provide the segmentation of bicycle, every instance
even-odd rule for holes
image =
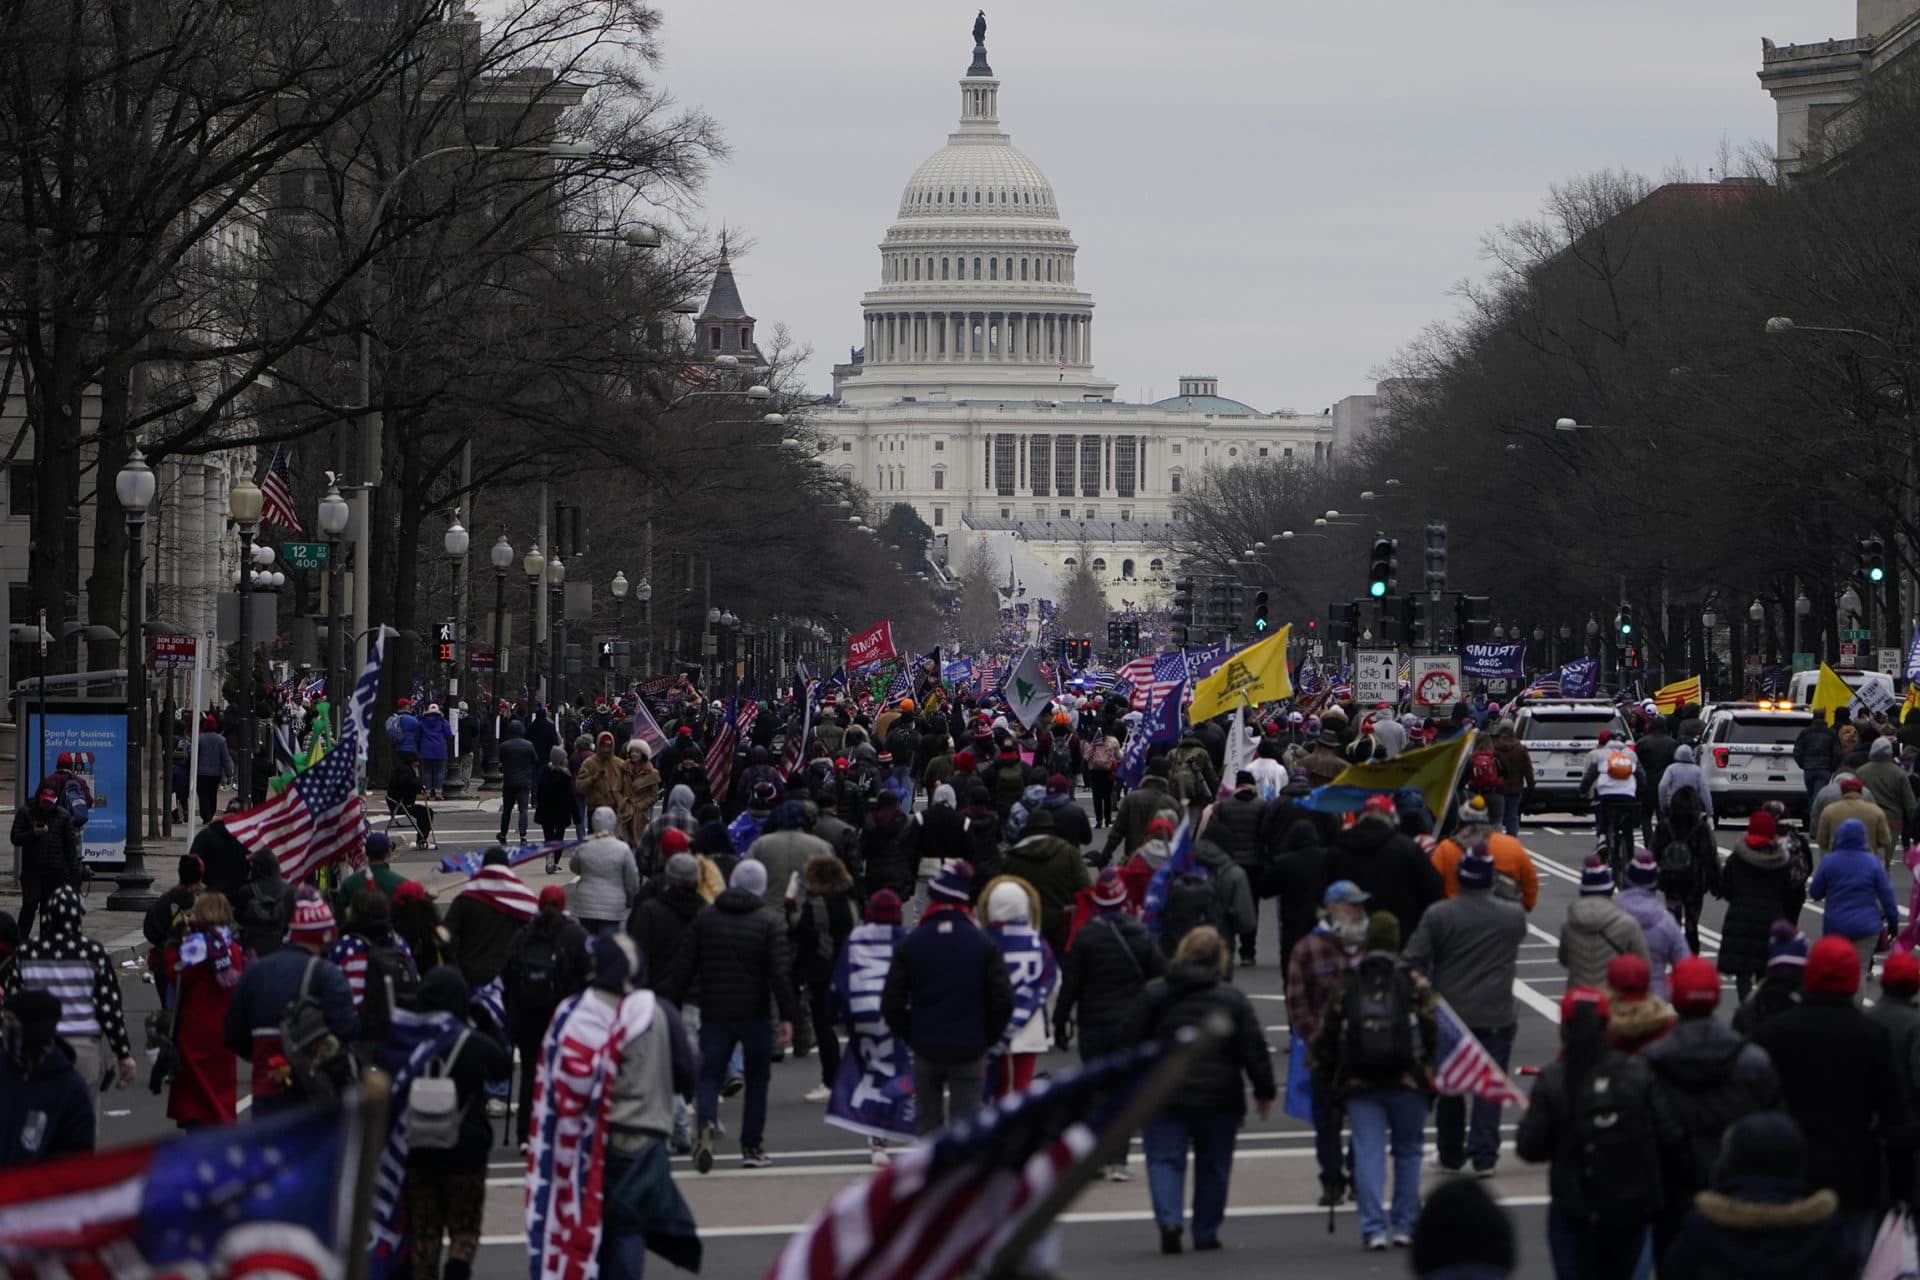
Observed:
[[[1631,863],[1635,849],[1634,837],[1639,827],[1639,805],[1636,799],[1625,797],[1603,797],[1600,802],[1600,816],[1602,831],[1595,849],[1603,854],[1611,871],[1617,888],[1626,888],[1626,868]]]

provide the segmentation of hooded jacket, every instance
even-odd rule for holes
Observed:
[[[133,1056],[124,1018],[118,976],[105,948],[84,933],[85,906],[76,890],[65,885],[53,890],[42,904],[37,937],[22,942],[5,972],[4,988],[8,996],[24,987],[47,990],[60,1000],[62,1008],[57,1034],[63,1038],[101,1036],[116,1060]]]
[[[1850,1280],[1859,1275],[1863,1260],[1856,1255],[1837,1216],[1838,1198],[1828,1188],[1806,1193],[1803,1184],[1786,1193],[1760,1184],[1764,1181],[1735,1176],[1720,1187],[1694,1195],[1684,1226],[1661,1260],[1659,1275],[1674,1280]]]
[[[1858,819],[1865,825],[1865,843],[1884,860],[1891,859],[1894,849],[1892,830],[1881,807],[1867,794],[1849,794],[1843,793],[1820,809],[1817,820],[1812,826],[1815,846],[1830,851],[1835,848],[1838,829],[1847,819]]]
[[[1567,972],[1567,987],[1584,986],[1605,988],[1605,968],[1615,956],[1630,953],[1649,959],[1648,948],[1640,926],[1608,896],[1586,895],[1578,898],[1569,908],[1556,955]]]
[[[1713,798],[1702,771],[1694,761],[1693,747],[1682,745],[1675,749],[1671,764],[1665,768],[1660,777],[1657,792],[1659,809],[1663,814],[1670,810],[1673,795],[1684,787],[1692,787],[1700,799],[1702,812],[1709,821],[1713,818]]]
[[[1399,922],[1403,938],[1411,937],[1427,907],[1445,897],[1444,882],[1418,844],[1393,826],[1371,814],[1335,836],[1327,866],[1327,883],[1349,879],[1370,896],[1370,910],[1392,912]]]
[[[96,1136],[95,1100],[75,1067],[75,1053],[63,1040],[55,1039],[23,1066],[12,1052],[0,1053],[0,1169],[10,1169],[94,1150]]]
[[[1041,898],[1041,914],[1035,925],[1057,951],[1064,951],[1075,895],[1092,881],[1079,847],[1053,833],[1051,817],[1043,811],[1029,819],[1029,833],[1009,849],[1000,869],[1003,874],[1015,875],[1027,881]]]
[[[591,921],[623,921],[639,888],[638,867],[631,849],[611,833],[617,821],[611,809],[602,807],[593,811],[594,837],[576,847],[569,861],[570,867],[580,878],[569,890],[569,910],[579,919]]]
[[[762,896],[742,888],[729,888],[695,917],[677,954],[666,989],[677,1004],[699,1004],[703,1024],[765,1022],[769,1001],[777,1006],[780,1021],[794,1022],[798,1008],[794,988],[791,950],[785,924],[765,907]]]
[[[1513,985],[1517,972],[1518,952],[1527,935],[1527,913],[1519,904],[1497,898],[1491,889],[1471,889],[1429,908],[1403,950],[1406,962],[1429,973],[1434,989],[1470,1028],[1497,1029],[1516,1025]]]
[[[252,874],[241,900],[235,907],[236,926],[241,944],[258,955],[270,954],[281,946],[295,904],[293,887],[282,876],[277,858],[270,849],[260,849],[251,856]]]
[[[1798,918],[1799,895],[1792,882],[1787,852],[1775,842],[1758,849],[1741,840],[1736,842],[1720,873],[1716,894],[1728,903],[1722,926],[1722,940],[1716,963],[1720,973],[1757,975],[1766,971],[1770,930],[1775,920]]]
[[[608,741],[596,746],[595,752],[580,764],[575,774],[576,791],[585,802],[589,812],[600,807],[608,807],[618,813],[625,798],[628,786],[626,762],[614,754],[612,743]]]
[[[1824,933],[1854,939],[1876,936],[1884,926],[1890,933],[1899,931],[1899,907],[1884,866],[1866,847],[1864,824],[1851,821],[1842,824],[1830,853],[1821,860],[1806,888],[1809,899],[1825,902]]]
[[[1263,861],[1261,830],[1266,813],[1266,805],[1255,788],[1236,789],[1231,795],[1215,804],[1206,827],[1206,835],[1229,853],[1235,864],[1245,869],[1250,877],[1258,875]]]
[[[802,898],[792,932],[795,981],[803,985],[823,985],[831,981],[838,955],[852,931],[860,922],[860,911],[853,898],[853,881],[843,862],[831,853],[820,853],[809,859],[801,871]]]
[[[1313,931],[1317,924],[1322,894],[1331,881],[1327,873],[1328,851],[1321,842],[1317,826],[1307,818],[1297,818],[1282,836],[1277,850],[1270,861],[1262,888],[1264,895],[1277,897],[1283,957],[1290,953],[1293,945]]]
[[[1896,840],[1904,829],[1907,818],[1914,808],[1915,796],[1909,775],[1895,760],[1894,739],[1882,737],[1874,740],[1867,762],[1853,771],[1865,787],[1865,794],[1879,806]]]
[[[1123,1033],[1147,983],[1165,973],[1166,959],[1137,919],[1121,910],[1100,911],[1075,934],[1065,957],[1055,1016],[1062,1029],[1078,1021],[1083,1056],[1094,1056],[1124,1044]]]
[[[882,1014],[889,1028],[918,1054],[939,1062],[964,1062],[981,1057],[1000,1039],[1013,1013],[1013,995],[1004,960],[996,944],[965,910],[935,902],[914,929],[898,943],[882,992]]]
[[[270,1071],[270,1060],[280,1054],[279,1021],[297,996],[310,962],[314,965],[308,991],[321,1007],[330,1030],[342,1041],[351,1042],[357,1038],[359,1020],[345,973],[335,964],[300,947],[287,946],[246,966],[227,1011],[224,1030],[225,1045],[238,1057],[249,1059],[253,1067],[251,1091],[255,1100],[285,1093]]]
[[[782,911],[787,900],[789,884],[815,856],[833,853],[827,842],[795,826],[778,829],[770,828],[750,845],[745,856],[761,861],[767,867],[767,886],[763,899],[766,905],[777,913]],[[776,815],[798,821],[804,812],[797,801],[786,801],[780,806],[795,805],[795,811],[784,814],[776,809]]]
[[[1257,926],[1257,907],[1247,872],[1233,861],[1227,850],[1203,836],[1194,845],[1194,859],[1214,882],[1216,898],[1220,909],[1220,930],[1227,939],[1254,931]]]
[[[1192,1064],[1167,1109],[1175,1113],[1244,1116],[1246,1088],[1249,1083],[1257,1101],[1271,1101],[1278,1095],[1268,1042],[1248,998],[1210,967],[1175,962],[1164,976],[1150,981],[1127,1029],[1127,1041],[1140,1043],[1198,1023],[1217,1012],[1229,1017],[1233,1030],[1212,1053]]]
[[[546,758],[527,737],[524,723],[517,718],[508,723],[506,739],[499,744],[498,759],[503,789],[526,788],[530,793]]]
[[[1666,1034],[1644,1048],[1639,1055],[1654,1072],[1656,1091],[1663,1097],[1670,1117],[1685,1133],[1691,1155],[1685,1184],[1668,1188],[1674,1203],[1708,1185],[1725,1131],[1746,1114],[1779,1106],[1779,1082],[1767,1053],[1712,1016],[1682,1017]]]
[[[422,760],[447,760],[451,754],[452,740],[452,728],[445,716],[440,711],[430,710],[418,719],[417,752]],[[397,753],[399,748],[396,742]]]
[[[1052,815],[1055,834],[1085,850],[1093,844],[1093,833],[1091,821],[1086,810],[1067,794],[1048,792],[1040,800],[1040,808]]]
[[[1617,895],[1616,904],[1639,925],[1647,948],[1652,977],[1651,992],[1664,1000],[1670,996],[1670,972],[1673,965],[1692,954],[1679,923],[1668,909],[1663,898],[1654,889],[1630,888]]]
[[[1125,855],[1130,856],[1150,839],[1148,829],[1155,817],[1167,816],[1177,825],[1181,815],[1181,806],[1173,795],[1165,777],[1148,775],[1122,799],[1112,821],[1104,847],[1109,858],[1116,847],[1120,847]]]

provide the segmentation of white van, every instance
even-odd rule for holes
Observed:
[[[1869,710],[1890,710],[1899,705],[1901,698],[1895,690],[1893,678],[1883,672],[1840,666],[1835,672],[1857,696],[1864,688],[1869,690],[1864,700]],[[1810,706],[1818,684],[1819,672],[1817,666],[1814,670],[1797,672],[1790,677],[1785,701],[1797,708],[1806,708]]]

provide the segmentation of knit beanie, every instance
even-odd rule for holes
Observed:
[[[1490,814],[1483,796],[1474,795],[1458,809],[1458,820],[1462,827],[1490,824]]]
[[[1423,1206],[1413,1234],[1411,1263],[1415,1275],[1451,1274],[1450,1268],[1461,1268],[1468,1274],[1483,1274],[1477,1268],[1488,1268],[1493,1274],[1512,1275],[1518,1263],[1513,1223],[1479,1181],[1452,1178],[1435,1187]]]
[[[729,888],[744,890],[757,896],[764,896],[767,890],[768,876],[766,865],[755,858],[743,858],[736,864],[729,881]]]
[[[669,859],[677,855],[684,855],[689,851],[691,843],[689,834],[678,828],[669,827],[663,830],[659,838],[659,851]]]
[[[334,916],[325,899],[316,890],[303,886],[297,893],[295,905],[287,931],[287,941],[299,945],[322,945],[333,939],[336,929]]]
[[[1726,1131],[1711,1176],[1711,1186],[1720,1191],[1739,1189],[1739,1200],[1780,1203],[1796,1202],[1806,1194],[1806,1144],[1800,1127],[1785,1111],[1770,1110],[1751,1113],[1738,1120]]]
[[[897,893],[890,889],[881,889],[868,898],[863,919],[868,923],[898,925],[902,922],[902,907]]]
[[[1809,940],[1790,922],[1783,919],[1775,921],[1770,931],[1768,968],[1781,967],[1803,967],[1807,964],[1809,951]]]
[[[1773,843],[1777,833],[1777,824],[1773,815],[1762,810],[1750,815],[1747,833],[1743,838],[1743,843],[1752,848],[1765,848]]]
[[[621,996],[634,987],[640,965],[640,958],[633,940],[623,930],[614,930],[594,936],[590,944],[593,973],[591,984],[594,988]]]
[[[1104,910],[1118,909],[1127,902],[1127,890],[1117,871],[1111,867],[1103,869],[1091,889],[1091,900],[1095,906]]]
[[[1596,853],[1589,857],[1583,867],[1580,882],[1579,893],[1584,896],[1611,896],[1615,887],[1612,873],[1605,859]]]
[[[1638,888],[1652,888],[1658,885],[1660,877],[1659,867],[1651,851],[1643,846],[1637,850],[1627,869],[1626,876],[1629,885]]]
[[[1879,979],[1883,991],[1893,995],[1910,996],[1920,990],[1920,961],[1912,952],[1898,952],[1887,957],[1882,963]]]
[[[971,901],[972,867],[967,861],[955,859],[944,863],[928,885],[928,896],[930,901],[950,905],[967,906]]]
[[[1397,952],[1401,946],[1401,930],[1397,916],[1387,911],[1375,911],[1368,918],[1365,947],[1368,952],[1378,951]]]
[[[1651,970],[1647,960],[1635,953],[1625,953],[1610,959],[1605,972],[1607,986],[1614,999],[1626,1001],[1643,999],[1647,996],[1651,982]]]
[[[1857,992],[1861,977],[1859,959],[1851,942],[1847,938],[1829,934],[1814,944],[1808,954],[1803,986],[1805,991],[1852,995]]]
[[[1458,885],[1463,890],[1491,889],[1495,876],[1495,866],[1487,841],[1481,840],[1464,854],[1457,866],[1456,872]]]
[[[669,884],[685,886],[697,885],[699,878],[699,869],[697,860],[690,853],[686,852],[687,838],[684,833],[673,831],[668,834],[679,835],[681,848],[665,861],[665,875]]]
[[[1670,980],[1671,1000],[1676,1009],[1684,1014],[1710,1014],[1717,1006],[1721,997],[1720,977],[1713,962],[1699,956],[1689,956],[1677,962],[1673,967]]]

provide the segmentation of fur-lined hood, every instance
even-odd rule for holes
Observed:
[[[1633,1052],[1664,1035],[1677,1021],[1676,1011],[1668,1002],[1656,996],[1638,1000],[1616,1000],[1612,1003],[1607,1026],[1607,1037],[1623,1052]]]
[[[1694,1207],[1710,1224],[1730,1230],[1749,1231],[1768,1231],[1816,1225],[1834,1215],[1839,1207],[1838,1195],[1830,1189],[1821,1189],[1803,1198],[1784,1202],[1767,1202],[1737,1199],[1724,1193],[1710,1190],[1700,1192],[1695,1196]]]
[[[849,891],[852,887],[852,879],[845,865],[839,857],[832,853],[818,853],[808,858],[801,871],[802,886],[807,892],[819,895]]]

